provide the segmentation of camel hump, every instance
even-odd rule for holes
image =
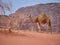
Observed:
[[[43,18],[48,16],[44,13],[42,13],[41,16]]]
[[[38,16],[39,20],[41,20],[39,19],[43,20],[48,18],[46,14],[43,14]]]

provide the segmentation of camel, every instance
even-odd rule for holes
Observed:
[[[32,18],[31,13],[29,17],[32,23],[37,23],[39,31],[40,33],[41,31],[41,26],[45,24],[49,25],[48,26],[48,29],[45,31],[51,31],[52,33],[51,25],[51,21],[48,16],[44,13],[42,13],[42,14],[38,16],[34,19]]]

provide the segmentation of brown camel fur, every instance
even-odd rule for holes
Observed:
[[[30,20],[34,23],[37,23],[38,25],[39,31],[40,33],[41,29],[40,27],[45,24],[49,25],[48,26],[48,30],[46,31],[50,30],[52,33],[51,26],[51,21],[48,16],[44,13],[42,13],[42,14],[38,16],[34,19],[33,19],[31,15],[29,16]]]

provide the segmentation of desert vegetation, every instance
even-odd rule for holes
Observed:
[[[8,2],[6,3],[1,0],[0,1],[0,15],[5,15],[5,11],[7,10],[11,13],[12,13],[11,8],[12,10],[12,2]]]

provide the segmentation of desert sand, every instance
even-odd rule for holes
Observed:
[[[10,33],[4,32],[0,32],[0,45],[60,45],[60,34],[51,33],[53,34],[49,33],[45,33],[33,32],[25,31],[21,31],[17,33],[16,32],[14,33],[15,32]]]

